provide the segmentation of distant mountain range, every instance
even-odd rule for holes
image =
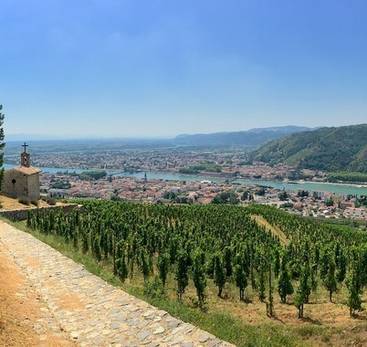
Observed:
[[[367,172],[367,124],[349,126],[322,128],[313,131],[309,131],[293,134],[280,139],[269,142],[261,147],[252,154],[252,159],[265,162],[272,164],[280,163],[284,163],[296,166],[300,168],[320,169],[326,171],[344,171]]]
[[[185,134],[177,136],[173,141],[176,145],[193,146],[258,146],[275,139],[278,139],[287,135],[304,131],[310,130],[310,128],[295,126],[283,126],[281,127],[257,128],[245,131],[229,132],[223,132],[204,134],[197,134],[189,135]]]
[[[207,134],[187,134],[179,135],[174,138],[91,138],[79,139],[56,137],[41,135],[17,134],[6,135],[6,142],[13,142],[32,141],[30,142],[46,141],[76,143],[93,143],[100,142],[104,144],[109,143],[120,144],[123,146],[155,145],[164,146],[195,146],[200,147],[247,146],[251,147],[261,145],[269,141],[294,133],[308,130],[310,128],[294,126],[284,126],[280,127],[258,128],[245,131],[211,133]]]

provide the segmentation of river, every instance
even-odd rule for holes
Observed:
[[[355,195],[367,195],[367,186],[355,185],[357,184],[339,183],[301,182],[292,183],[275,180],[270,180],[239,178],[240,179],[231,180],[231,182],[249,185],[261,185],[290,191],[307,190],[313,192],[328,192],[340,195],[346,195],[350,194]],[[169,181],[185,181],[189,182],[196,181],[210,181],[218,183],[225,182],[227,178],[202,175],[190,175],[167,171],[147,171],[147,179],[161,179]],[[111,175],[119,177],[134,177],[140,179],[144,178],[144,172],[125,172],[117,170],[105,170]],[[44,167],[40,169],[45,173],[70,172],[80,173],[88,170],[82,169],[48,167]],[[13,167],[12,165],[5,164],[3,168],[7,169]]]
[[[305,182],[287,183],[282,181],[276,180],[248,179],[241,178],[232,180],[230,182],[248,185],[259,185],[272,187],[278,189],[284,189],[288,191],[296,191],[303,190],[321,192],[330,192],[339,195],[367,195],[367,186],[362,187],[357,185],[349,184],[326,183],[312,182]],[[163,172],[161,171],[157,172],[153,171],[151,172],[147,172],[147,179],[158,179],[182,181],[202,181],[207,180],[219,183],[227,181],[225,178],[201,175],[190,175],[171,172]],[[124,173],[116,173],[115,176],[125,176],[139,178],[144,178],[144,172],[128,173],[122,172]]]
[[[325,183],[305,181],[292,183],[275,180],[249,179],[241,178],[233,180],[230,182],[248,185],[260,185],[267,186],[279,189],[284,189],[288,191],[294,191],[303,190],[321,192],[328,192],[340,195],[367,195],[367,186],[363,186],[352,184]],[[183,174],[174,172],[158,171],[150,171],[146,173],[148,179],[158,179],[180,181],[202,181],[206,180],[218,183],[225,182],[227,178],[202,175],[198,174],[194,175]],[[139,179],[143,179],[145,174],[144,172],[125,172],[117,170],[105,170],[111,175],[119,177],[133,177]],[[80,173],[87,170],[83,169],[46,167],[41,168],[41,170],[46,173],[71,172]],[[5,164],[3,168],[7,169],[13,167],[12,165]]]

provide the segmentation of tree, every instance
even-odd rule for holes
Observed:
[[[348,277],[346,283],[348,291],[348,306],[350,310],[350,315],[351,317],[355,317],[356,313],[356,311],[360,311],[362,308],[361,303],[362,305],[361,295],[360,297],[361,291],[359,277],[355,264],[353,264],[353,266],[348,275]]]
[[[252,196],[251,192],[247,191],[244,191],[241,196],[241,201],[248,201],[252,200],[253,197]]]
[[[213,272],[214,278],[214,282],[218,288],[218,296],[222,298],[222,291],[224,287],[226,280],[226,278],[224,270],[223,262],[221,258],[221,255],[217,253],[214,257],[213,261],[214,263],[214,274]]]
[[[299,192],[298,190],[297,196],[300,197],[307,197],[309,196],[309,192],[304,190],[300,190]]]
[[[261,196],[265,196],[266,192],[266,189],[264,187],[260,187],[255,193],[256,195]]]
[[[5,145],[4,140],[4,131],[3,127],[5,116],[1,111],[2,111],[3,107],[4,106],[0,105],[0,187],[1,189],[4,173],[3,165],[4,159],[4,149]]]
[[[263,269],[260,269],[259,278],[258,285],[259,283],[259,294],[258,292],[259,299],[262,303],[264,301],[266,297],[265,294],[265,275]]]
[[[332,301],[332,295],[337,289],[337,284],[335,276],[335,263],[336,262],[332,261],[329,263],[328,272],[325,278],[324,279],[324,285],[329,292],[329,299],[331,303]]]
[[[151,267],[150,265],[151,263],[148,255],[146,250],[145,250],[141,252],[140,257],[140,267],[143,274],[144,280],[144,282],[146,282],[151,271]]]
[[[103,178],[107,176],[107,172],[103,170],[97,170],[95,171],[86,171],[82,172],[79,174],[79,178],[82,180],[98,180]]]
[[[206,299],[208,278],[213,278],[214,296],[224,294],[227,282],[236,286],[241,300],[246,300],[248,287],[253,284],[253,291],[267,306],[267,315],[272,316],[272,304],[274,296],[274,312],[276,308],[274,290],[278,290],[281,302],[290,301],[289,296],[294,290],[293,299],[299,318],[303,316],[310,294],[319,283],[331,290],[326,296],[335,297],[334,290],[345,282],[346,288],[346,299],[351,315],[355,315],[362,306],[361,299],[367,283],[367,234],[351,228],[346,232],[339,226],[292,215],[278,209],[254,204],[246,207],[208,205],[204,206],[152,205],[82,199],[83,208],[65,213],[61,211],[36,209],[28,212],[27,226],[45,235],[55,235],[71,247],[74,240],[75,252],[84,251],[95,259],[101,259],[106,264],[115,264],[113,271],[122,281],[129,276],[147,277],[152,275],[154,258],[154,280],[143,284],[148,294],[161,295],[163,288],[162,281],[167,285],[173,276],[179,300],[188,292],[194,291],[195,302],[202,307]],[[288,238],[287,245],[283,245],[278,238],[253,221],[253,215],[263,216],[271,225],[278,226]],[[345,281],[345,268],[348,275]]]
[[[232,266],[232,251],[230,247],[228,246],[227,245],[224,249],[224,264],[226,272],[225,275],[228,278],[232,276],[232,271],[233,273]]]
[[[321,262],[320,275],[321,279],[323,279],[327,276],[329,264],[330,262],[330,256],[327,249],[324,249],[321,255]]]
[[[108,251],[109,247],[108,242],[108,236],[107,232],[102,232],[100,238],[100,247],[101,251],[103,254],[104,259],[107,259],[108,257]]]
[[[185,251],[181,250],[180,250],[177,257],[177,265],[175,278],[177,282],[177,291],[178,299],[181,301],[186,288],[188,284],[188,257]]]
[[[310,291],[309,277],[309,273],[307,265],[301,269],[301,276],[299,285],[294,299],[294,303],[298,310],[298,318],[301,319],[304,317],[304,304],[307,303],[307,296]]]
[[[286,303],[287,295],[291,295],[294,291],[290,278],[287,268],[285,259],[283,258],[281,264],[279,279],[278,284],[278,292],[280,297],[283,304]]]
[[[82,234],[82,251],[84,254],[88,252],[89,248],[88,235],[85,230]]]
[[[229,192],[222,192],[218,194],[213,198],[212,203],[215,204],[238,204],[239,202],[239,200],[235,192],[231,191]]]
[[[318,280],[317,276],[318,270],[318,265],[315,261],[315,263],[313,263],[310,269],[310,273],[311,289],[312,291],[316,291],[318,286]]]
[[[163,285],[163,287],[165,286],[169,269],[170,261],[170,257],[168,253],[162,253],[164,254],[159,254],[158,259],[158,261],[157,266],[158,264],[159,277]]]
[[[256,290],[257,289],[257,285],[255,276],[254,265],[255,257],[254,253],[255,253],[253,249],[250,247],[249,251],[250,265],[249,272],[251,285],[252,289]]]
[[[334,202],[332,198],[331,197],[325,200],[325,205],[328,207],[334,206]]]
[[[74,226],[73,239],[73,246],[76,251],[78,248],[78,230],[76,226]]]
[[[267,314],[269,317],[273,317],[274,314],[273,309],[273,295],[272,276],[272,266],[270,262],[269,264],[268,281],[268,289],[269,293],[268,297],[269,301],[267,304]]]
[[[339,283],[343,282],[345,278],[346,274],[347,266],[347,260],[342,249],[340,249],[340,251],[336,260],[337,264],[337,269],[336,278]]]
[[[128,276],[128,269],[125,258],[125,253],[122,244],[119,244],[117,248],[116,257],[117,257],[116,262],[116,271],[118,276],[123,283],[125,280]]]
[[[117,271],[116,256],[116,246],[115,235],[113,232],[112,237],[112,256],[113,260],[112,258],[113,266],[113,274],[116,275],[117,275]]]
[[[102,258],[100,246],[100,235],[99,237],[96,233],[93,237],[92,248],[93,246],[92,250],[93,254],[98,262],[100,262]]]
[[[192,270],[193,280],[196,290],[200,309],[201,307],[202,309],[205,301],[205,290],[206,286],[205,269],[205,256],[204,252],[200,249],[198,249],[194,252]]]
[[[278,197],[280,201],[286,201],[288,198],[289,197],[286,191],[284,190],[278,194]]]
[[[239,289],[240,295],[240,300],[244,300],[245,298],[245,294],[244,296],[245,290],[245,289],[247,286],[247,281],[246,274],[242,265],[243,264],[236,264],[234,268],[234,273],[236,284]]]
[[[274,267],[274,273],[275,277],[277,277],[279,276],[280,268],[280,255],[278,250],[274,250],[274,261],[273,259]]]

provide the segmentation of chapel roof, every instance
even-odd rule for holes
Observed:
[[[20,166],[13,169],[26,175],[31,175],[36,174],[41,172],[41,170],[37,168],[30,166],[31,167]]]

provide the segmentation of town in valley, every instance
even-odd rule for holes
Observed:
[[[367,347],[367,0],[282,1],[236,0],[165,1],[159,0],[2,0],[0,10],[0,347]]]
[[[249,149],[243,148],[132,148],[124,149],[108,142],[98,146],[92,143],[87,149],[69,141],[63,152],[57,147],[51,150],[52,146],[44,144],[40,141],[29,147],[32,154],[32,165],[45,168],[40,176],[41,194],[44,198],[60,199],[81,198],[92,198],[154,203],[183,204],[209,204],[215,202],[241,204],[257,203],[276,206],[299,215],[322,218],[363,220],[367,221],[366,197],[367,193],[367,184],[361,183],[347,186],[340,192],[333,192],[329,185],[343,187],[343,183],[330,183],[326,172],[321,170],[301,169],[284,164],[271,165],[261,162],[249,163]],[[10,165],[18,160],[19,143],[12,143],[5,160]],[[303,187],[302,183],[310,183],[317,184],[316,188],[312,185]],[[350,186],[359,192],[349,191]],[[321,187],[321,191],[315,190]]]

